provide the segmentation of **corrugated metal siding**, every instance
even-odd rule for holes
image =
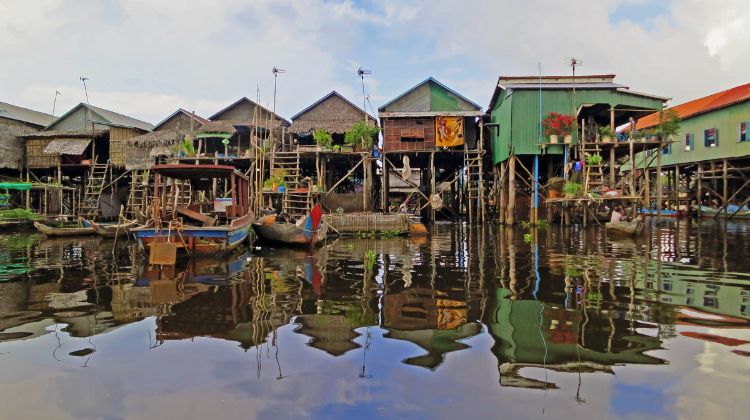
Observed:
[[[493,121],[500,124],[499,135],[492,136],[494,162],[496,164],[508,158],[510,147],[519,155],[532,155],[542,153],[539,144],[539,91],[533,90],[515,90],[510,97],[498,102],[492,113]],[[656,99],[633,95],[611,90],[588,90],[582,89],[576,91],[576,104],[608,104],[612,106],[624,106],[657,109],[661,108],[661,102]],[[542,90],[542,117],[551,112],[565,113],[570,114],[572,110],[572,90]],[[546,154],[562,154],[562,146],[548,147]],[[512,106],[507,102],[512,96]]]
[[[667,166],[677,164],[682,164],[699,161],[708,161],[718,159],[743,157],[750,156],[750,141],[739,142],[739,126],[740,122],[747,122],[750,126],[750,101],[719,109],[680,121],[680,133],[672,139],[671,153],[662,157],[662,165]],[[714,128],[718,130],[718,147],[705,147],[703,131]],[[694,148],[690,151],[685,151],[685,134],[694,134]],[[635,162],[643,162],[640,155]],[[655,167],[655,159],[650,166]]]
[[[459,111],[463,110],[468,111],[475,110],[475,107],[444,88],[434,83],[430,83],[430,111]]]

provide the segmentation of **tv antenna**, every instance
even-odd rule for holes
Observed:
[[[576,67],[583,65],[583,60],[577,58],[571,57],[569,60],[569,64],[572,69],[572,105],[573,127],[574,139],[578,136],[577,129],[578,131],[577,117],[576,94],[576,80],[575,73]]]
[[[367,122],[367,116],[366,105],[368,98],[365,92],[364,77],[365,75],[369,75],[373,73],[371,72],[373,71],[364,69],[360,66],[358,70],[357,69],[357,73],[361,79],[362,84],[363,102],[364,120],[366,124]]]
[[[89,78],[84,76],[80,76],[80,80],[83,84],[85,93],[86,99],[87,104],[90,105],[89,99],[87,91],[86,80],[89,80]]]
[[[281,74],[286,73],[284,69],[277,68],[275,65],[272,69],[272,72],[274,76],[274,87],[273,108],[273,112],[275,115],[276,111],[276,89],[277,83],[276,85],[278,74],[283,73]]]
[[[54,99],[53,103],[52,118],[52,122],[54,122],[55,118],[54,118],[56,107],[56,103],[57,97],[61,95],[61,91],[60,93],[59,90],[56,90]]]

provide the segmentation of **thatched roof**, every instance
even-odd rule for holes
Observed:
[[[125,166],[127,170],[142,169],[147,169],[151,167],[155,164],[155,158],[163,156],[172,157],[176,154],[176,144],[182,141],[189,132],[174,130],[163,130],[161,131],[155,131],[134,137],[128,140],[125,155]]]
[[[294,121],[289,128],[289,132],[298,134],[305,133],[309,133],[317,129],[324,129],[333,135],[335,133],[342,134],[348,131],[352,128],[353,124],[361,120],[362,119],[356,120],[332,119],[330,120],[302,120]]]
[[[188,131],[168,130],[163,130],[161,131],[154,131],[130,138],[128,141],[128,146],[143,148],[149,148],[159,146],[172,145],[183,140]]]
[[[75,155],[77,156],[82,155],[92,140],[85,138],[69,138],[65,139],[61,138],[53,140],[45,147],[44,152],[46,154],[58,154]]]
[[[235,126],[254,127],[252,126],[267,128],[269,121],[257,121],[254,125],[252,121],[244,120],[215,120],[217,121],[212,121],[206,124],[195,132],[200,133],[227,133],[232,134],[238,132]],[[283,123],[282,121],[274,120],[270,122],[271,128],[279,130]]]
[[[50,130],[46,131],[42,131],[29,134],[22,136],[27,139],[36,138],[58,138],[56,137],[65,138],[88,138],[92,137],[92,130]],[[93,136],[99,136],[107,133],[109,131],[100,129],[93,130]]]

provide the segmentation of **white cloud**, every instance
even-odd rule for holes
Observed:
[[[83,95],[78,76],[88,76],[92,103],[155,123],[182,105],[207,115],[243,96],[254,98],[259,85],[263,104],[270,104],[273,87],[272,65],[288,71],[278,78],[277,110],[288,117],[335,88],[356,103],[361,102],[361,86],[355,72],[360,64],[373,71],[366,88],[375,108],[431,74],[486,107],[498,74],[536,74],[539,61],[545,74],[570,72],[565,60],[572,56],[584,59],[583,73],[614,72],[620,81],[634,89],[672,97],[679,102],[748,81],[750,46],[743,31],[750,21],[750,11],[743,0],[676,0],[647,22],[612,21],[611,13],[632,6],[647,7],[647,0],[618,0],[553,2],[538,0],[411,2],[391,1],[367,3],[315,0],[230,0],[190,2],[145,0],[67,3],[62,0],[43,0],[32,2],[0,2],[0,49],[5,57],[0,63],[0,99],[46,111],[50,110],[55,89],[65,90],[59,106],[81,102]]]

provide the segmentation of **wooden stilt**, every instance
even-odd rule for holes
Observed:
[[[728,204],[728,194],[729,189],[728,182],[728,163],[727,159],[723,159],[723,168],[722,179],[723,183],[722,198],[722,204],[724,209],[724,213],[725,217],[727,216],[726,207]],[[720,212],[716,215],[720,214]]]
[[[516,198],[516,184],[515,180],[516,174],[516,157],[513,153],[509,158],[508,165],[508,203],[506,211],[506,225],[513,225],[514,223],[515,202]]]
[[[697,171],[697,176],[696,183],[697,181],[696,192],[696,202],[698,206],[698,218],[700,219],[702,215],[702,202],[703,194],[702,190],[703,172],[703,163],[699,161]]]
[[[387,159],[385,153],[383,153],[382,158],[382,170],[381,193],[381,198],[382,200],[381,205],[383,213],[390,213],[389,206],[389,179],[388,166],[389,164]]]
[[[430,173],[431,177],[430,200],[432,200],[432,198],[436,193],[436,181],[435,158],[435,153],[433,150],[430,154]],[[434,208],[430,206],[431,221],[434,222],[435,220],[436,212]]]
[[[498,196],[497,200],[498,218],[498,222],[504,224],[505,222],[506,201],[505,197],[507,192],[506,178],[507,174],[507,161],[501,162],[499,167]]]
[[[656,181],[657,194],[656,201],[657,199],[656,208],[656,216],[658,220],[661,215],[662,210],[663,206],[663,188],[662,163],[662,157],[663,141],[660,140],[659,147],[657,151],[657,156]]]

